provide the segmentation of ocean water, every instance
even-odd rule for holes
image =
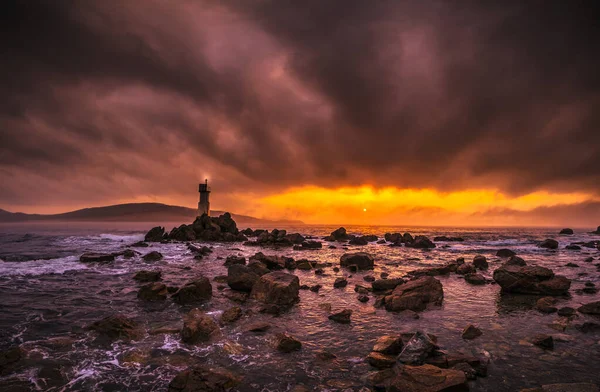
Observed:
[[[599,294],[586,294],[581,291],[587,281],[600,285],[600,251],[588,247],[576,252],[563,248],[570,243],[600,240],[600,236],[579,229],[574,236],[559,236],[556,229],[471,229],[358,226],[346,226],[349,233],[379,235],[390,232],[464,237],[464,242],[437,243],[438,247],[430,251],[376,244],[330,248],[312,251],[248,247],[241,244],[196,243],[211,246],[215,252],[198,261],[183,243],[156,244],[134,250],[146,253],[156,249],[166,257],[150,265],[139,257],[102,264],[83,264],[78,257],[88,251],[117,252],[142,239],[149,226],[142,223],[108,223],[96,224],[30,223],[18,225],[0,225],[0,351],[19,344],[27,350],[28,365],[13,374],[0,376],[0,390],[105,391],[165,391],[172,377],[191,364],[204,363],[225,367],[245,377],[238,391],[285,391],[300,383],[316,391],[360,390],[368,373],[374,371],[364,360],[377,337],[419,330],[437,335],[440,347],[451,353],[460,352],[490,359],[488,376],[469,383],[472,391],[512,391],[556,382],[600,382],[600,333],[582,333],[571,325],[563,332],[549,326],[560,319],[556,314],[544,315],[531,308],[538,297],[501,295],[499,285],[470,286],[457,274],[438,277],[444,288],[444,306],[422,312],[419,319],[410,319],[373,307],[374,298],[360,304],[354,291],[355,284],[370,285],[363,280],[366,275],[400,277],[411,270],[444,264],[461,256],[470,261],[477,253],[487,256],[491,268],[484,274],[488,279],[503,260],[494,255],[499,248],[511,248],[530,264],[541,265],[572,279],[571,296],[559,299],[559,306],[576,307],[600,299]],[[188,345],[181,342],[178,334],[147,334],[138,341],[101,346],[94,343],[94,335],[84,327],[110,314],[121,313],[137,320],[147,332],[162,327],[181,327],[183,315],[192,308],[167,301],[146,304],[135,297],[139,286],[131,277],[141,269],[162,269],[165,284],[179,287],[200,274],[212,278],[227,274],[223,259],[232,253],[249,257],[258,251],[337,264],[343,252],[365,251],[375,255],[374,271],[352,273],[325,268],[325,275],[318,276],[312,271],[292,271],[306,285],[323,284],[320,292],[300,291],[300,302],[289,311],[277,317],[256,312],[251,302],[241,305],[247,314],[235,323],[222,327],[223,339],[211,344]],[[199,307],[216,318],[226,309],[237,304],[227,299],[219,283],[213,282],[213,299]],[[273,347],[273,334],[286,331],[302,341],[302,350],[289,354],[278,353]],[[340,325],[327,320],[328,312],[318,305],[329,303],[333,310],[353,309],[351,325]],[[549,351],[530,345],[527,340],[539,332],[556,336],[555,349]],[[291,232],[322,237],[338,227],[322,226],[285,227]],[[264,320],[274,325],[268,333],[256,335],[241,333],[245,324]],[[482,336],[469,342],[461,338],[462,328],[471,323],[483,330]],[[536,244],[547,237],[560,241],[559,250],[539,249]],[[337,354],[335,361],[321,362],[314,357],[323,348]],[[332,284],[336,277],[352,275],[346,288],[336,290]],[[600,320],[580,314],[571,323]]]

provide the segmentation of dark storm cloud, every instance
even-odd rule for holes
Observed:
[[[72,200],[98,202],[130,197],[190,194],[190,184],[209,174],[221,190],[240,191],[255,183],[268,191],[299,184],[330,186],[365,184],[405,187],[431,187],[444,190],[485,187],[518,194],[538,189],[598,192],[600,159],[600,89],[597,15],[591,2],[316,1],[178,1],[135,2],[53,1],[11,1],[3,3],[0,102],[0,203],[38,203],[30,191],[43,184],[51,203]]]

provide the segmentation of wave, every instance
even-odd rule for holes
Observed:
[[[68,271],[87,269],[88,267],[84,264],[80,262],[78,256],[69,256],[66,257],[48,260],[41,259],[28,261],[10,262],[4,261],[0,262],[0,276],[36,276],[50,274],[63,274]]]

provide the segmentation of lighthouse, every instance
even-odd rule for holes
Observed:
[[[204,184],[199,184],[199,192],[200,196],[198,206],[198,213],[197,211],[198,216],[202,216],[204,214],[210,215],[210,205],[209,201],[210,189],[208,186],[208,180],[206,179]]]

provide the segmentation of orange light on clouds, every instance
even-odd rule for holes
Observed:
[[[518,211],[529,211],[539,207],[575,204],[593,200],[593,195],[582,193],[552,193],[543,191],[531,193],[518,197],[511,197],[495,190],[468,190],[452,192],[441,192],[431,189],[402,189],[391,187],[377,189],[371,186],[347,187],[332,189],[313,186],[305,186],[289,189],[283,192],[256,199],[256,204],[252,206],[253,212],[266,218],[277,218],[300,219],[307,223],[379,224],[383,225],[406,224],[437,225],[468,225],[474,223],[468,220],[471,215],[494,209],[508,209]]]

